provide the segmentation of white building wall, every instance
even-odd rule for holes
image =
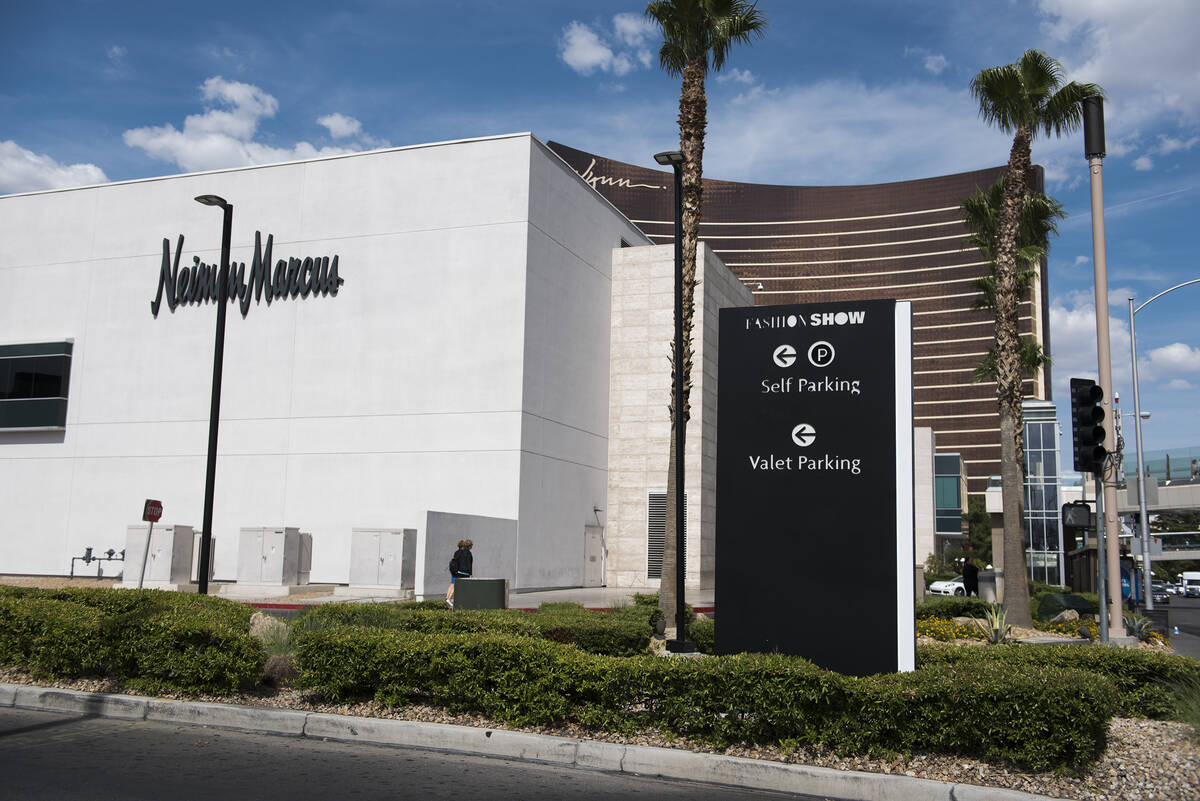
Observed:
[[[219,194],[234,204],[232,260],[250,264],[255,229],[274,236],[274,258],[337,255],[344,284],[337,295],[252,305],[244,320],[231,305],[227,324],[214,528],[217,580],[234,578],[238,529],[245,526],[295,526],[314,535],[313,582],[347,582],[351,527],[412,527],[425,509],[521,520],[516,586],[573,584],[582,569],[582,526],[603,490],[606,420],[585,398],[607,395],[607,361],[593,343],[607,340],[608,255],[621,238],[643,244],[641,234],[527,133],[319,160],[0,198],[0,343],[75,339],[66,432],[0,434],[0,573],[62,574],[85,546],[120,549],[147,496],[164,501],[164,522],[201,526],[215,307],[208,305],[149,312],[159,273],[162,239],[185,235],[183,263],[219,261],[221,213],[192,201],[195,194]],[[568,383],[562,374],[565,364],[581,365]]]

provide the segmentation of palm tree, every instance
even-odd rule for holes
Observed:
[[[645,16],[657,24],[664,36],[660,51],[660,65],[669,76],[682,78],[679,106],[680,149],[684,156],[682,171],[682,226],[683,354],[671,353],[672,381],[682,382],[682,410],[675,409],[673,382],[670,407],[671,427],[670,466],[668,470],[666,528],[660,592],[660,605],[669,624],[675,620],[676,597],[674,580],[677,556],[675,548],[677,526],[682,523],[675,519],[677,493],[682,492],[675,474],[676,425],[685,427],[690,415],[692,351],[691,341],[696,277],[696,255],[702,204],[702,163],[707,117],[705,79],[710,67],[715,71],[721,70],[733,45],[747,43],[764,32],[767,22],[755,3],[742,0],[656,0],[646,5]],[[677,632],[680,639],[686,632]]]
[[[971,93],[979,102],[982,119],[1013,135],[998,220],[994,258],[995,264],[996,353],[995,366],[1000,423],[1004,530],[1002,564],[1005,570],[1005,609],[1011,624],[1031,626],[1024,543],[1023,466],[1017,455],[1023,450],[1022,379],[1017,309],[1020,301],[1018,251],[1020,221],[1027,194],[1027,179],[1031,166],[1031,142],[1039,134],[1059,136],[1074,131],[1082,124],[1082,100],[1103,94],[1101,87],[1091,83],[1063,82],[1063,70],[1057,61],[1031,48],[1016,63],[983,70],[971,80]]]
[[[1017,286],[1020,302],[1026,299],[1038,268],[1047,256],[1050,234],[1057,234],[1057,221],[1065,217],[1065,211],[1058,201],[1041,193],[1027,193],[1023,206],[1018,232],[1017,255],[1018,267]],[[979,190],[960,204],[965,226],[972,232],[967,240],[990,261],[988,274],[973,283],[981,294],[973,303],[973,308],[995,310],[996,265],[995,258],[999,221],[1005,183],[1002,178],[986,190]],[[1032,339],[1021,338],[1018,352],[1022,376],[1031,375],[1049,361],[1040,344]],[[973,374],[973,381],[997,380],[997,348],[994,344]],[[1023,465],[1023,442],[1018,438],[1016,456],[1018,463]]]

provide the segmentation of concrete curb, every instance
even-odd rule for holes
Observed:
[[[215,703],[180,701],[0,683],[0,706],[79,715],[199,726],[273,735],[418,748],[686,781],[829,797],[849,801],[1051,801],[1048,797],[1016,791],[885,774],[841,770],[663,748],[618,744],[529,733],[402,720],[360,717]]]

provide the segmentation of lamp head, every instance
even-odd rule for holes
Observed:
[[[684,155],[679,151],[669,151],[655,154],[654,159],[661,165],[678,166],[684,164]]]
[[[225,199],[215,195],[201,195],[194,198],[196,202],[206,205],[219,207],[223,209],[230,207]]]

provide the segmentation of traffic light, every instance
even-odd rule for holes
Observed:
[[[1106,434],[1103,424],[1105,413],[1101,405],[1104,395],[1103,390],[1092,380],[1073,377],[1070,381],[1072,424],[1072,435],[1074,451],[1074,469],[1081,472],[1102,474],[1104,463],[1108,454],[1104,442]]]

